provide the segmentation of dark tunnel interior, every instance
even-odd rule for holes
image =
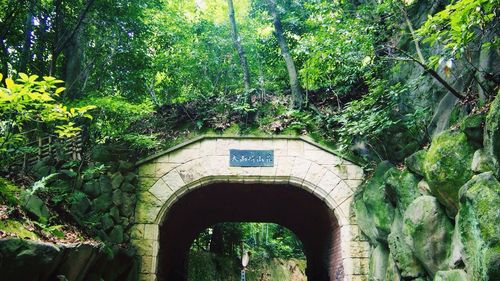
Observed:
[[[302,242],[307,260],[307,268],[306,273],[309,281],[317,281],[336,280],[341,273],[340,234],[339,228],[333,213],[324,202],[309,192],[299,187],[282,184],[243,184],[219,183],[198,188],[181,197],[168,211],[160,228],[160,247],[158,255],[158,280],[165,281],[187,281],[187,263],[190,246],[198,234],[208,227],[221,222],[266,222],[279,224],[292,230]]]

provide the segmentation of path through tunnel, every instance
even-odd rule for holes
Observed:
[[[251,184],[219,183],[198,188],[181,197],[168,211],[160,228],[160,247],[158,255],[158,280],[165,281],[187,281],[187,265],[189,249],[197,235],[206,228],[220,222],[266,222],[279,224],[288,228],[295,233],[302,242],[307,262],[307,268],[306,273],[309,281],[343,280],[342,276],[340,241],[340,231],[333,213],[326,204],[314,195],[299,187],[281,184]]]

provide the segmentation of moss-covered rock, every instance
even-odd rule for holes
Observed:
[[[484,139],[484,147],[486,152],[494,158],[495,166],[496,170],[495,172],[497,177],[500,178],[500,94],[497,94],[496,98],[491,105],[490,110],[486,118],[485,130]]]
[[[369,276],[370,280],[377,281],[381,281],[385,280],[385,276],[387,271],[387,265],[389,254],[386,248],[383,245],[379,244],[375,248],[371,253],[369,265]]]
[[[27,240],[15,239],[0,239],[0,257],[2,257],[0,261],[0,272],[2,280],[21,280],[26,281],[47,280],[55,267],[55,263],[61,258],[62,254],[59,248],[52,244],[35,242]]]
[[[467,274],[462,270],[449,270],[447,271],[439,271],[437,272],[433,281],[468,281]]]
[[[379,241],[386,243],[394,215],[394,208],[386,196],[385,191],[385,185],[383,181],[385,172],[393,166],[383,162],[377,168],[372,178],[360,187],[361,192],[357,194],[356,193],[354,207],[358,224],[363,232],[364,232],[373,244],[375,244]]]
[[[448,265],[453,232],[453,226],[435,197],[429,196],[421,196],[414,201],[408,207],[404,215],[403,224],[403,234],[406,242],[416,257],[424,267],[430,276],[434,276],[437,271],[448,269]]]
[[[403,280],[400,274],[397,266],[395,261],[393,260],[391,256],[390,257],[389,255],[387,268],[385,276],[385,280],[390,281],[399,281]]]
[[[406,244],[404,236],[402,232],[403,222],[402,216],[397,212],[391,229],[391,232],[388,237],[388,244],[391,256],[394,261],[399,269],[400,275],[405,278],[412,279],[426,276],[426,271],[422,266],[413,253],[411,248]]]
[[[500,183],[490,171],[476,176],[472,179],[460,189],[460,210],[457,225],[460,232],[461,240],[464,245],[462,254],[468,275],[471,280],[482,280],[487,281],[500,280],[500,217],[498,213],[498,208],[500,205]]]
[[[24,193],[21,198],[21,203],[24,209],[29,213],[35,216],[40,223],[46,224],[48,221],[50,217],[50,213],[48,208],[45,204],[43,200],[41,198],[34,194],[28,193]]]
[[[419,190],[418,187],[419,180],[411,173],[407,170],[400,171],[395,168],[393,168],[386,172],[385,176],[386,192],[394,205],[396,205],[403,213],[407,206],[412,202],[418,197],[422,195]]]
[[[412,172],[420,176],[424,176],[424,169],[423,167],[426,154],[426,150],[420,150],[407,157],[404,162],[406,167]]]
[[[456,214],[458,207],[458,196],[459,188],[471,178],[473,174],[470,169],[472,161],[473,154],[476,149],[468,142],[464,133],[454,133],[449,131],[445,131],[434,138],[424,160],[424,171],[425,177],[433,193],[443,205],[447,208],[447,212],[452,216]]]
[[[494,159],[489,155],[482,149],[479,149],[474,153],[473,158],[471,165],[471,170],[476,173],[482,173],[490,171],[495,171]]]
[[[462,130],[470,141],[475,142],[479,144],[483,144],[483,136],[485,116],[483,113],[477,113],[479,114],[475,114],[465,117],[463,120],[460,125],[461,130]]]

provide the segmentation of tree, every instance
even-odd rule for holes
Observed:
[[[238,53],[239,58],[241,66],[243,73],[243,78],[246,95],[249,95],[250,90],[251,86],[251,81],[249,68],[245,52],[243,47],[241,43],[241,39],[239,35],[236,21],[235,16],[235,12],[233,2],[232,0],[228,0],[228,6],[229,18],[231,26],[231,31],[234,45]]]
[[[301,87],[294,61],[291,55],[285,39],[284,33],[281,20],[278,12],[277,7],[275,0],[267,0],[269,12],[272,17],[275,30],[275,35],[277,39],[283,57],[287,68],[289,79],[290,86],[292,94],[292,102],[293,108],[299,109],[302,108],[304,102],[304,98]]]

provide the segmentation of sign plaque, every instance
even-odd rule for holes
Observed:
[[[230,166],[233,167],[274,167],[274,150],[246,150],[230,149]]]

